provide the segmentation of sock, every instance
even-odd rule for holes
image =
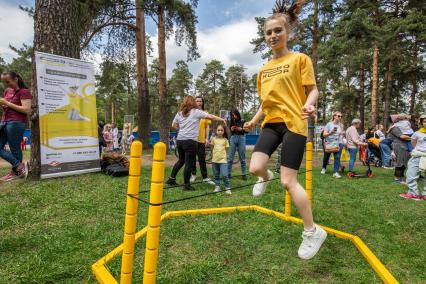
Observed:
[[[315,224],[311,229],[308,229],[304,228],[304,231],[307,232],[315,232],[316,230]]]

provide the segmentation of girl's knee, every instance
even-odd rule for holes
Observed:
[[[281,183],[289,193],[290,192],[297,186],[297,179],[285,177],[281,177]]]

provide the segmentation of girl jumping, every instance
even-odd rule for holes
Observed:
[[[245,123],[245,129],[249,131],[256,125],[261,118],[265,116],[262,126],[262,131],[253,152],[250,164],[250,173],[259,177],[258,182],[253,188],[253,196],[257,197],[262,195],[265,191],[269,180],[273,179],[273,172],[267,169],[267,162],[280,143],[282,143],[282,151],[280,173],[281,183],[289,192],[303,220],[304,228],[302,236],[303,240],[298,251],[299,257],[303,259],[311,259],[318,251],[328,235],[323,229],[314,223],[309,201],[307,194],[297,179],[297,173],[302,161],[307,137],[307,123],[306,119],[313,115],[318,94],[313,67],[311,60],[307,55],[289,51],[287,47],[287,41],[295,25],[302,8],[304,1],[296,0],[289,9],[283,1],[277,1],[272,15],[266,19],[264,27],[265,40],[272,50],[272,59],[263,66],[258,73],[257,82],[258,92],[261,98],[261,105],[257,113],[250,121]]]

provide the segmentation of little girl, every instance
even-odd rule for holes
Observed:
[[[293,1],[292,7],[286,7],[283,1],[277,1],[272,16],[266,18],[264,28],[265,40],[272,50],[272,59],[264,65],[258,73],[257,82],[258,92],[261,98],[261,106],[253,119],[245,124],[245,129],[251,130],[264,115],[263,128],[253,152],[250,164],[250,173],[259,177],[258,182],[253,188],[253,196],[260,196],[265,192],[268,181],[273,178],[273,172],[267,169],[268,160],[277,147],[282,143],[280,176],[282,185],[288,190],[302,218],[304,225],[304,230],[302,236],[303,240],[298,251],[299,257],[303,259],[311,259],[318,251],[328,235],[323,229],[314,223],[308,197],[302,186],[298,183],[297,174],[303,158],[308,129],[306,120],[314,113],[318,92],[316,85],[313,64],[307,55],[300,53],[290,52],[287,47],[287,41],[294,27],[303,5],[303,0]]]
[[[213,148],[212,153],[212,168],[214,176],[215,187],[214,192],[220,192],[220,177],[222,177],[224,182],[225,189],[227,194],[231,194],[229,179],[228,175],[227,156],[227,151],[229,147],[229,143],[226,134],[225,129],[223,125],[219,124],[216,129],[215,135],[211,141],[211,144]]]
[[[426,201],[426,180],[425,178],[423,193],[422,198],[419,194],[418,185],[417,181],[419,180],[420,172],[425,170],[426,166],[426,115],[422,115],[420,118],[420,122],[421,128],[413,134],[411,138],[412,144],[414,148],[411,153],[411,157],[408,162],[407,177],[406,183],[408,188],[408,192],[406,193],[400,194],[400,196],[407,199],[420,200],[422,199]]]
[[[112,152],[113,150],[113,133],[110,124],[107,124],[104,126],[103,137],[105,141],[106,145],[105,151],[108,152]]]

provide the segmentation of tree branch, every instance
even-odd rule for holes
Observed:
[[[94,36],[104,28],[110,26],[126,26],[130,29],[136,30],[137,29],[136,25],[126,22],[107,22],[96,27],[91,34],[84,42],[81,46],[81,50],[82,49],[86,48]]]

